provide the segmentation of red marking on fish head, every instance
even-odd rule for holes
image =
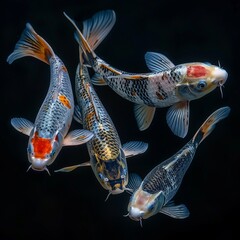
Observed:
[[[144,192],[139,191],[136,196],[137,196],[136,202],[136,206],[140,209],[143,209],[145,207],[149,200],[150,196]]]
[[[206,77],[209,71],[208,70],[208,69],[203,66],[199,65],[191,65],[187,67],[187,77],[194,78],[201,78]]]
[[[39,137],[38,132],[35,132],[35,134],[31,141],[31,142],[33,146],[35,158],[38,158],[44,160],[49,153],[51,152],[52,148],[51,139],[43,138]]]

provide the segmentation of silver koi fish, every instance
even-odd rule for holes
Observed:
[[[189,142],[175,154],[155,167],[147,174],[143,180],[136,174],[130,174],[130,179],[127,187],[135,190],[129,201],[128,208],[128,212],[127,216],[136,221],[140,221],[142,225],[142,219],[146,219],[158,213],[162,213],[174,218],[181,219],[185,218],[189,216],[189,211],[184,204],[175,205],[172,199],[176,194],[189,167],[193,159],[197,149],[200,144],[212,131],[217,123],[228,116],[230,111],[230,107],[222,107],[215,111],[208,117]]]
[[[77,102],[77,106],[75,108],[75,116],[84,128],[94,133],[94,137],[87,143],[88,152],[90,157],[90,162],[74,165],[57,170],[57,172],[69,172],[81,166],[91,166],[94,173],[97,179],[103,188],[109,191],[109,194],[118,194],[124,191],[128,182],[128,170],[126,158],[143,153],[147,150],[149,144],[138,141],[131,141],[122,145],[117,131],[110,117],[94,89],[90,77],[87,67],[83,63],[82,52],[80,47],[79,51],[80,61],[76,71],[75,82],[75,90]],[[91,48],[95,49],[99,43],[103,40],[113,27],[112,12],[108,10],[97,13],[93,19],[96,21],[89,20],[83,21],[83,32],[85,37],[91,43]],[[92,25],[92,31],[86,31],[86,27],[90,24]],[[76,34],[75,37],[80,45],[80,40]],[[94,41],[92,41],[92,32],[94,33]],[[70,18],[69,20],[76,26]],[[100,19],[102,24],[98,24]]]
[[[222,85],[226,82],[228,75],[224,69],[214,65],[197,62],[175,65],[165,56],[159,53],[151,52],[147,52],[145,56],[145,60],[148,67],[152,73],[129,73],[115,68],[111,66],[99,57],[96,54],[80,30],[76,26],[76,31],[81,41],[81,47],[84,53],[84,57],[96,73],[92,80],[95,85],[107,85],[115,91],[119,95],[125,99],[134,103],[134,113],[138,126],[141,131],[146,130],[150,125],[154,116],[156,108],[160,108],[169,107],[166,117],[167,123],[174,134],[180,137],[184,138],[188,132],[189,124],[189,105],[190,101],[201,98],[211,92],[219,86],[222,92]],[[112,10],[112,22],[116,21],[115,13]],[[90,23],[86,27],[88,31],[92,32],[92,27]],[[101,25],[101,19],[98,19]]]
[[[47,166],[52,164],[63,146],[77,145],[85,143],[93,137],[93,133],[87,130],[74,130],[67,134],[72,121],[74,110],[74,99],[70,80],[67,69],[61,60],[54,52],[50,46],[42,37],[37,34],[31,25],[28,22],[25,29],[16,45],[14,50],[6,60],[10,64],[17,59],[28,56],[36,58],[50,65],[51,77],[48,92],[41,106],[34,123],[24,118],[12,118],[11,121],[12,126],[17,130],[22,133],[29,136],[28,146],[27,149],[28,159],[31,164],[29,168],[39,171],[45,170],[49,173]]]

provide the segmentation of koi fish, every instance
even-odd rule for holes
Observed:
[[[146,219],[158,213],[162,213],[174,218],[181,219],[189,217],[189,211],[184,204],[175,205],[172,199],[177,192],[182,182],[183,178],[193,159],[199,145],[212,131],[217,123],[228,116],[230,111],[230,107],[222,107],[215,111],[208,117],[189,142],[175,154],[152,169],[145,177],[142,181],[139,175],[136,174],[130,175],[129,183],[127,187],[131,188],[135,190],[129,201],[128,208],[128,212],[127,216],[136,221],[140,221],[142,225],[142,219]]]
[[[96,54],[89,43],[79,29],[75,25],[78,36],[81,40],[81,46],[84,56],[88,63],[96,73],[92,80],[93,84],[98,85],[107,85],[111,88],[119,95],[125,99],[134,103],[134,112],[138,127],[142,131],[147,129],[150,125],[154,116],[156,108],[160,108],[169,107],[166,117],[167,123],[173,133],[178,136],[184,138],[188,132],[189,124],[189,105],[190,101],[201,98],[211,92],[219,86],[222,94],[222,85],[226,82],[228,75],[224,69],[214,65],[198,62],[186,63],[178,65],[174,65],[167,57],[159,53],[149,52],[145,53],[145,60],[148,67],[151,71],[150,73],[129,73],[115,68],[107,63]],[[92,26],[88,23],[86,31],[92,31]],[[112,10],[112,21],[115,22],[115,14]],[[103,24],[100,19],[97,19],[99,24]]]
[[[74,111],[74,99],[69,75],[67,69],[62,61],[54,52],[50,46],[42,37],[37,34],[31,25],[28,22],[25,29],[16,45],[14,50],[6,60],[10,64],[17,59],[28,56],[36,58],[50,65],[51,76],[49,89],[44,101],[41,106],[34,123],[24,118],[12,118],[11,123],[14,128],[25,135],[29,136],[28,146],[27,149],[28,159],[31,164],[28,169],[32,168],[33,170],[40,171],[46,170],[49,174],[47,167],[52,164],[63,146],[77,145],[85,143],[93,137],[93,133],[87,130],[74,130],[68,133],[72,120]]]
[[[126,158],[134,156],[145,152],[148,148],[148,144],[140,141],[131,141],[122,145],[117,131],[112,120],[95,91],[91,81],[87,66],[84,65],[83,61],[81,48],[79,48],[80,63],[79,64],[76,71],[75,82],[75,90],[77,102],[77,106],[75,108],[75,118],[82,124],[84,128],[94,133],[94,137],[87,143],[88,152],[90,157],[90,161],[85,163],[66,167],[56,171],[65,172],[69,172],[81,166],[91,166],[94,173],[97,179],[103,188],[109,191],[109,195],[122,193],[125,190],[128,183],[128,170]],[[112,20],[112,11],[107,10],[98,12],[93,19],[88,19],[83,22],[83,30],[85,37],[91,44],[91,48],[95,49],[111,30],[114,24]],[[92,31],[84,31],[89,24],[93,26]],[[74,36],[80,45],[80,40],[77,35]],[[77,25],[70,19],[74,26]],[[94,32],[94,36],[90,34]],[[99,24],[100,19],[102,24]],[[91,38],[94,37],[94,42]]]

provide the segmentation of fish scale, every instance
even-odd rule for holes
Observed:
[[[151,194],[161,191],[163,191],[165,197],[167,201],[173,197],[176,193],[188,168],[189,167],[194,156],[196,151],[196,147],[194,147],[191,140],[187,145],[168,160],[161,164],[155,167],[148,175],[143,182],[142,189],[147,192]]]
[[[37,130],[39,127],[39,133],[42,137],[46,137],[51,138],[55,134],[57,130],[61,129],[61,133],[64,137],[68,130],[70,124],[69,119],[71,119],[74,110],[73,106],[69,108],[62,104],[62,102],[57,98],[63,94],[69,101],[69,102],[73,104],[74,100],[73,98],[73,94],[68,73],[62,70],[61,71],[63,63],[57,56],[53,60],[51,57],[50,62],[51,74],[52,78],[48,92],[53,94],[47,94],[45,99],[36,118],[36,124]],[[48,136],[40,133],[42,131],[48,133]]]
[[[85,83],[80,79],[76,81],[76,94],[78,103],[81,108],[83,127],[95,133],[95,137],[90,141],[87,144],[90,153],[91,153],[90,149],[94,149],[95,154],[97,152],[100,158],[104,160],[111,160],[115,158],[119,154],[119,150],[121,146],[120,140],[117,134],[115,134],[116,130],[110,118],[102,104],[99,99],[100,98],[95,97],[96,91],[91,87],[91,98],[90,98],[88,93],[84,86]],[[96,107],[99,115],[99,120],[95,112],[95,108]],[[91,99],[92,98],[94,102],[94,107]],[[110,152],[105,149],[111,149]]]

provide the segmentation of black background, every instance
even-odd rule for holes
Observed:
[[[233,239],[235,220],[239,215],[239,146],[239,97],[240,93],[239,80],[239,31],[240,3],[236,0],[227,0],[224,4],[219,1],[172,1],[168,0],[136,1],[104,0],[98,1],[88,0],[76,1],[72,0],[36,1],[3,1],[1,8],[1,74],[1,104],[2,108],[0,120],[1,125],[1,172],[0,239],[145,239],[152,237],[159,239],[182,237],[187,238],[211,236],[215,239]],[[112,196],[105,202],[107,193],[96,180],[91,168],[82,168],[69,173],[54,173],[54,170],[72,164],[88,161],[88,153],[85,145],[63,148],[56,160],[49,168],[51,176],[44,172],[25,171],[29,165],[26,152],[28,137],[16,131],[10,124],[11,117],[24,117],[33,122],[47,92],[50,74],[49,66],[36,59],[28,57],[20,59],[10,65],[6,61],[7,56],[12,52],[27,22],[31,23],[36,32],[44,38],[66,65],[73,84],[78,58],[78,47],[73,37],[73,27],[63,14],[63,10],[71,17],[80,22],[90,17],[98,11],[112,8],[116,13],[117,20],[113,29],[96,51],[99,56],[114,67],[131,72],[149,72],[144,61],[144,55],[148,50],[163,53],[175,64],[198,61],[207,62],[218,65],[218,60],[229,75],[223,91],[223,99],[218,88],[203,98],[190,102],[190,128],[187,136],[183,139],[174,136],[166,124],[165,118],[167,109],[157,109],[154,119],[149,129],[142,132],[138,131],[133,112],[133,104],[121,98],[108,87],[94,87],[114,122],[123,144],[131,139],[149,142],[149,149],[144,154],[128,159],[129,172],[136,172],[143,177],[157,164],[169,157],[189,141],[203,121],[214,111],[223,106],[231,106],[231,112],[229,117],[220,122],[210,136],[201,144],[177,194],[174,199],[176,203],[184,203],[189,208],[190,214],[189,218],[182,220],[173,219],[162,214],[158,214],[144,221],[142,229],[139,223],[123,216],[127,211],[127,205],[130,197],[128,193]],[[79,124],[73,121],[71,129],[82,128]]]

